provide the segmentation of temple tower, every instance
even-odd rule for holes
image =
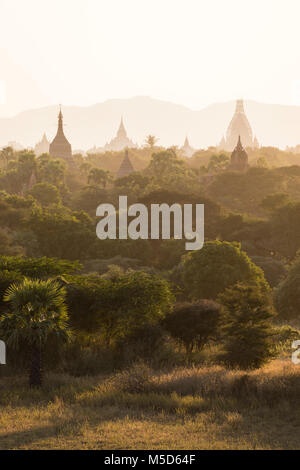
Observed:
[[[184,144],[182,148],[181,147],[182,154],[186,157],[191,158],[195,151],[195,149],[191,147],[188,137],[186,136]]]
[[[237,144],[231,155],[231,162],[228,169],[232,171],[238,171],[242,172],[246,171],[249,167],[248,162],[248,155],[244,148],[243,148],[241,140],[241,138],[239,135]]]
[[[128,149],[126,149],[124,158],[117,173],[117,178],[121,178],[127,176],[135,171],[133,166],[129,158],[128,153]]]
[[[35,150],[36,157],[37,156],[39,156],[45,153],[49,153],[49,150],[50,144],[45,133],[44,134],[41,141],[37,143],[34,150]]]
[[[247,117],[244,110],[244,103],[242,99],[236,101],[236,107],[235,112],[228,127],[226,135],[225,144],[224,146],[224,140],[220,146],[223,150],[231,151],[235,148],[239,135],[243,143],[244,147],[254,147],[254,143],[253,135],[251,127]],[[255,143],[257,146],[257,141]]]
[[[104,150],[111,151],[120,151],[126,148],[134,148],[137,146],[128,138],[127,133],[124,125],[123,118],[122,116],[121,119],[120,125],[115,138],[113,138],[110,142],[105,145]]]
[[[63,117],[62,112],[60,107],[60,111],[58,117],[58,128],[57,133],[50,145],[49,152],[52,157],[64,159],[69,162],[72,160],[72,149],[71,145],[68,141],[64,134],[63,127]]]

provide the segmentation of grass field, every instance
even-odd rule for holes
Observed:
[[[29,390],[25,377],[0,379],[0,449],[300,449],[300,367],[283,360],[276,360],[264,368],[253,372],[229,371],[220,367],[182,368],[166,373],[156,373],[139,364],[128,371],[107,377],[94,377],[76,378],[64,375],[50,375],[45,378],[45,384],[41,390]]]

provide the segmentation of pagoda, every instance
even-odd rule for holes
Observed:
[[[124,125],[123,118],[122,116],[120,124],[116,137],[113,138],[110,142],[105,145],[104,150],[107,151],[120,151],[126,148],[134,148],[137,146],[128,138],[127,133]]]
[[[190,146],[189,140],[187,136],[186,135],[185,141],[183,147],[181,147],[181,151],[184,156],[190,158],[194,154],[195,150],[195,149]]]
[[[251,127],[247,117],[244,110],[244,103],[242,99],[236,100],[236,107],[235,112],[227,129],[226,138],[222,140],[219,147],[223,150],[231,151],[235,148],[239,135],[243,143],[244,147],[251,147],[258,146],[257,139],[254,139]]]
[[[121,164],[116,176],[117,178],[121,178],[127,176],[135,171],[133,166],[129,158],[128,153],[128,149],[126,149],[124,158]]]
[[[50,145],[49,152],[51,156],[57,158],[61,158],[69,162],[73,161],[72,160],[72,149],[71,145],[68,141],[64,134],[63,127],[63,117],[62,112],[60,107],[60,111],[58,117],[58,128],[57,133]]]
[[[35,149],[34,150],[37,157],[45,153],[49,153],[49,150],[50,144],[45,133],[43,134],[42,140],[35,145]]]
[[[241,141],[241,137],[239,135],[237,144],[231,155],[231,160],[230,164],[228,168],[230,171],[234,171],[245,172],[249,168],[248,161],[248,155],[243,146]]]

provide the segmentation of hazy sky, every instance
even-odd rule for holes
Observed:
[[[239,97],[273,103],[300,104],[300,0],[295,0],[0,0],[0,116],[10,115],[22,109],[57,103],[87,105],[108,99],[145,95],[175,102],[197,109],[213,102],[230,100]]]

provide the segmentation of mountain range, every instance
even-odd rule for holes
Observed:
[[[176,145],[181,146],[187,134],[191,145],[195,148],[204,148],[218,144],[225,133],[235,109],[235,102],[231,101],[212,104],[200,110],[193,110],[184,106],[143,96],[126,99],[113,99],[90,106],[63,106],[64,124],[64,131],[74,150],[79,149],[87,150],[94,146],[101,147],[116,134],[122,116],[129,137],[139,145],[142,145],[147,135],[152,134],[159,138],[159,144],[166,146]],[[261,145],[283,148],[287,146],[294,146],[300,143],[300,106],[293,106],[261,103],[253,101],[245,101],[245,110],[253,131]],[[50,141],[55,136],[57,127],[58,106],[48,106],[43,108],[31,109],[20,113],[12,117],[0,119],[0,146],[4,146],[10,141],[16,141],[27,147],[33,146],[41,139],[44,131]]]

